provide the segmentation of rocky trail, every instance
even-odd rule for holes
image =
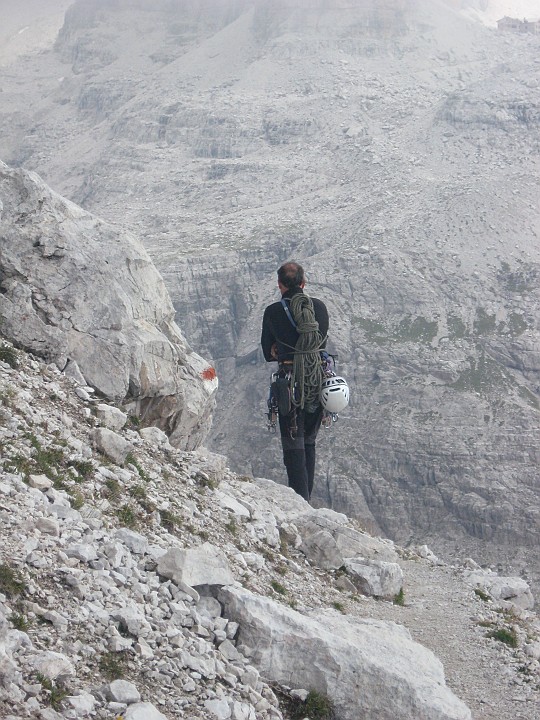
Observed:
[[[363,533],[343,516],[328,510],[315,510],[284,486],[231,473],[222,458],[205,451],[175,451],[158,428],[137,428],[121,410],[92,398],[91,389],[3,343],[3,358],[18,358],[18,368],[0,363],[0,567],[0,714],[7,719],[109,718],[112,711],[128,720],[158,720],[184,717],[244,720],[289,717],[274,693],[279,685],[309,691],[291,675],[287,684],[264,655],[265,632],[270,632],[269,652],[283,646],[283,663],[290,657],[301,667],[310,632],[321,633],[317,652],[328,642],[321,627],[333,628],[333,636],[352,631],[375,633],[368,647],[360,643],[349,657],[345,651],[338,676],[322,685],[339,707],[337,718],[391,718],[398,711],[411,718],[466,718],[470,715],[448,698],[411,710],[390,691],[403,652],[428,704],[445,687],[430,678],[438,663],[399,633],[393,623],[408,627],[414,640],[430,649],[443,663],[449,688],[469,706],[476,720],[534,719],[537,715],[540,692],[540,626],[536,615],[517,606],[530,606],[530,594],[523,581],[491,575],[468,559],[460,568],[439,562],[426,547],[408,551]],[[358,555],[359,546],[374,568],[401,568],[405,605],[371,597],[345,556]],[[344,699],[352,691],[346,680],[348,669],[369,656],[380,672],[390,673],[381,690],[367,682],[360,699]],[[392,593],[401,585],[374,573],[370,592]],[[515,635],[517,648],[485,636],[496,629]],[[194,555],[183,568],[176,553],[181,550]],[[250,632],[260,632],[257,651],[250,649]],[[307,675],[315,687],[319,681],[310,662]],[[221,605],[203,588],[218,588]],[[297,632],[308,633],[298,648],[293,640]],[[251,621],[243,615],[252,603],[257,609]],[[374,703],[361,712],[359,702]],[[361,675],[373,677],[367,665]],[[262,618],[271,613],[266,629]]]

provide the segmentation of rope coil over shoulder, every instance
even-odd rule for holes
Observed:
[[[320,332],[318,323],[316,319],[313,303],[310,297],[302,293],[294,294],[290,301],[290,310],[296,324],[296,329],[299,335],[295,348],[293,367],[291,375],[291,388],[298,388],[297,397],[292,396],[292,402],[295,406],[313,413],[319,405],[321,388],[324,376],[320,353],[324,340]]]

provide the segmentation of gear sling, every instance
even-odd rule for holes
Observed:
[[[268,428],[275,432],[277,421],[279,416],[288,418],[287,426],[293,440],[297,432],[295,408],[303,409],[313,414],[320,406],[320,392],[323,379],[333,374],[334,358],[321,348],[324,342],[314,316],[312,300],[306,295],[300,294],[292,297],[293,311],[300,322],[296,323],[286,298],[282,298],[281,303],[289,321],[299,336],[295,347],[287,346],[294,350],[294,360],[280,362],[278,371],[272,374],[268,402]]]

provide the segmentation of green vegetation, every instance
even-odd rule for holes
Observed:
[[[100,657],[98,664],[99,669],[105,678],[110,681],[121,679],[125,676],[127,660],[125,653],[108,652]]]
[[[116,515],[121,525],[133,529],[138,526],[138,518],[135,512],[132,507],[127,504],[125,504],[116,510]]]
[[[479,358],[469,357],[470,368],[461,372],[459,378],[450,386],[459,391],[463,391],[476,392],[484,396],[495,387],[501,387],[507,384],[507,380],[503,372],[497,363],[484,352],[480,352]]]
[[[516,631],[513,629],[510,630],[506,628],[499,628],[488,633],[488,637],[493,638],[513,648],[518,647],[518,639]]]
[[[438,333],[438,320],[429,320],[421,316],[414,317],[408,316],[404,318],[396,325],[386,325],[380,322],[367,318],[353,316],[353,324],[360,327],[364,332],[368,340],[377,345],[383,345],[392,342],[408,342],[431,343]]]
[[[498,279],[504,289],[512,293],[523,293],[528,292],[538,287],[539,281],[539,271],[536,265],[524,263],[520,263],[519,268],[513,271],[508,263],[502,261],[500,270],[498,274]]]
[[[89,478],[93,472],[94,468],[92,463],[88,461],[70,460],[68,462],[68,467],[73,467],[76,471],[78,475],[78,481]]]
[[[182,520],[179,516],[172,512],[166,509],[159,511],[161,519],[162,526],[166,528],[170,533],[182,525]]]
[[[19,356],[16,350],[12,347],[3,343],[0,346],[0,360],[8,365],[13,369],[17,369],[19,365]]]
[[[29,629],[31,623],[27,617],[23,613],[13,613],[10,618],[10,621],[15,629],[25,632]]]
[[[491,599],[488,593],[483,590],[483,589],[479,588],[475,588],[474,591],[475,595],[479,598],[485,602],[487,602]]]
[[[43,474],[54,481],[58,476],[59,471],[65,468],[65,457],[62,449],[51,447],[43,448],[34,434],[26,432],[25,437],[30,443],[32,450],[28,457],[20,454],[9,458],[6,463],[6,469],[10,469],[22,474],[28,479],[29,474]]]
[[[312,689],[308,694],[305,701],[290,699],[289,708],[292,720],[302,720],[305,718],[312,720],[334,720],[335,716],[333,706],[328,697]]]
[[[11,407],[16,396],[16,391],[12,386],[8,386],[0,390],[0,405],[3,405],[7,407]]]
[[[353,324],[358,325],[364,332],[368,341],[378,345],[382,345],[388,341],[388,332],[383,324],[373,320],[366,318],[355,316],[352,318]]]
[[[83,506],[85,502],[85,499],[82,493],[78,491],[72,491],[68,491],[71,498],[71,504],[72,508],[76,510],[80,510]]]
[[[281,595],[285,595],[288,593],[287,592],[286,588],[277,581],[273,579],[270,583],[270,584],[273,590],[277,593]]]
[[[142,424],[140,419],[137,415],[131,414],[128,416],[128,420],[133,427],[138,427]]]
[[[145,486],[140,484],[134,486],[129,489],[129,495],[133,498],[138,501],[145,501],[147,498],[147,492]]]
[[[18,596],[24,593],[26,589],[26,585],[19,573],[8,565],[4,564],[0,564],[0,592],[10,597]]]
[[[118,501],[121,496],[121,486],[119,482],[116,478],[107,478],[104,484],[107,490],[107,494],[112,501]]]
[[[289,557],[289,548],[288,541],[286,535],[281,527],[279,530],[280,540],[280,552],[282,556],[286,558]]]
[[[405,604],[405,600],[404,591],[402,587],[399,592],[394,596],[393,600],[393,604],[400,606],[404,606]]]
[[[475,336],[481,336],[492,335],[496,333],[497,327],[496,317],[495,314],[489,314],[482,308],[477,308],[476,313],[476,317],[473,323],[473,331]]]
[[[68,693],[66,689],[56,684],[49,678],[38,672],[37,679],[43,689],[49,693],[49,702],[52,708],[57,711],[61,709],[63,700],[67,697]]]
[[[338,601],[334,601],[333,603],[332,601],[332,606],[337,610],[342,613],[345,614],[346,612],[344,604]]]
[[[467,336],[467,328],[465,324],[460,317],[453,315],[448,315],[447,320],[447,326],[450,338],[455,339],[462,339]]]
[[[437,336],[438,330],[438,321],[430,321],[420,316],[413,319],[409,317],[400,321],[398,328],[394,332],[392,336],[394,340],[406,342],[416,342],[431,343],[433,339]]]
[[[201,488],[208,488],[213,490],[218,487],[218,482],[213,478],[200,470],[194,477],[195,480]]]
[[[231,518],[228,523],[226,523],[224,527],[234,536],[236,536],[238,532],[238,528],[236,524],[235,518]]]
[[[507,325],[509,333],[514,337],[518,336],[522,334],[528,329],[528,325],[522,314],[516,313],[515,312],[510,314],[507,320]]]
[[[133,453],[129,453],[126,457],[125,464],[129,464],[133,466],[137,471],[142,480],[148,481],[149,478],[144,470]]]

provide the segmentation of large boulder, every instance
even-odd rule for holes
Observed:
[[[215,373],[202,358],[191,350],[174,321],[174,309],[162,279],[140,242],[132,235],[93,216],[55,193],[35,174],[0,163],[0,318],[3,334],[22,347],[64,368],[75,361],[86,382],[108,398],[139,414],[145,425],[155,425],[168,433],[172,444],[192,450],[200,444],[208,432],[217,384]]]
[[[394,623],[345,617],[334,611],[319,611],[306,616],[266,598],[255,595],[246,590],[227,587],[221,590],[218,597],[224,606],[224,616],[240,625],[238,646],[258,669],[266,681],[299,688],[313,689],[327,696],[333,702],[339,720],[357,720],[365,717],[383,720],[471,720],[471,711],[446,687],[442,664],[430,651],[412,640],[407,629]]]
[[[507,577],[499,576],[494,572],[487,570],[478,569],[465,572],[465,580],[472,586],[480,589],[490,594],[494,600],[501,600],[509,602],[522,609],[532,609],[535,604],[535,599],[527,582],[521,578],[517,577]]]
[[[210,543],[206,542],[199,546],[185,549],[177,548],[172,548],[159,558],[157,568],[159,575],[170,579],[177,583],[184,583],[188,586],[199,590],[208,588],[210,592],[224,585],[232,584],[234,580],[227,558],[221,549]]]

